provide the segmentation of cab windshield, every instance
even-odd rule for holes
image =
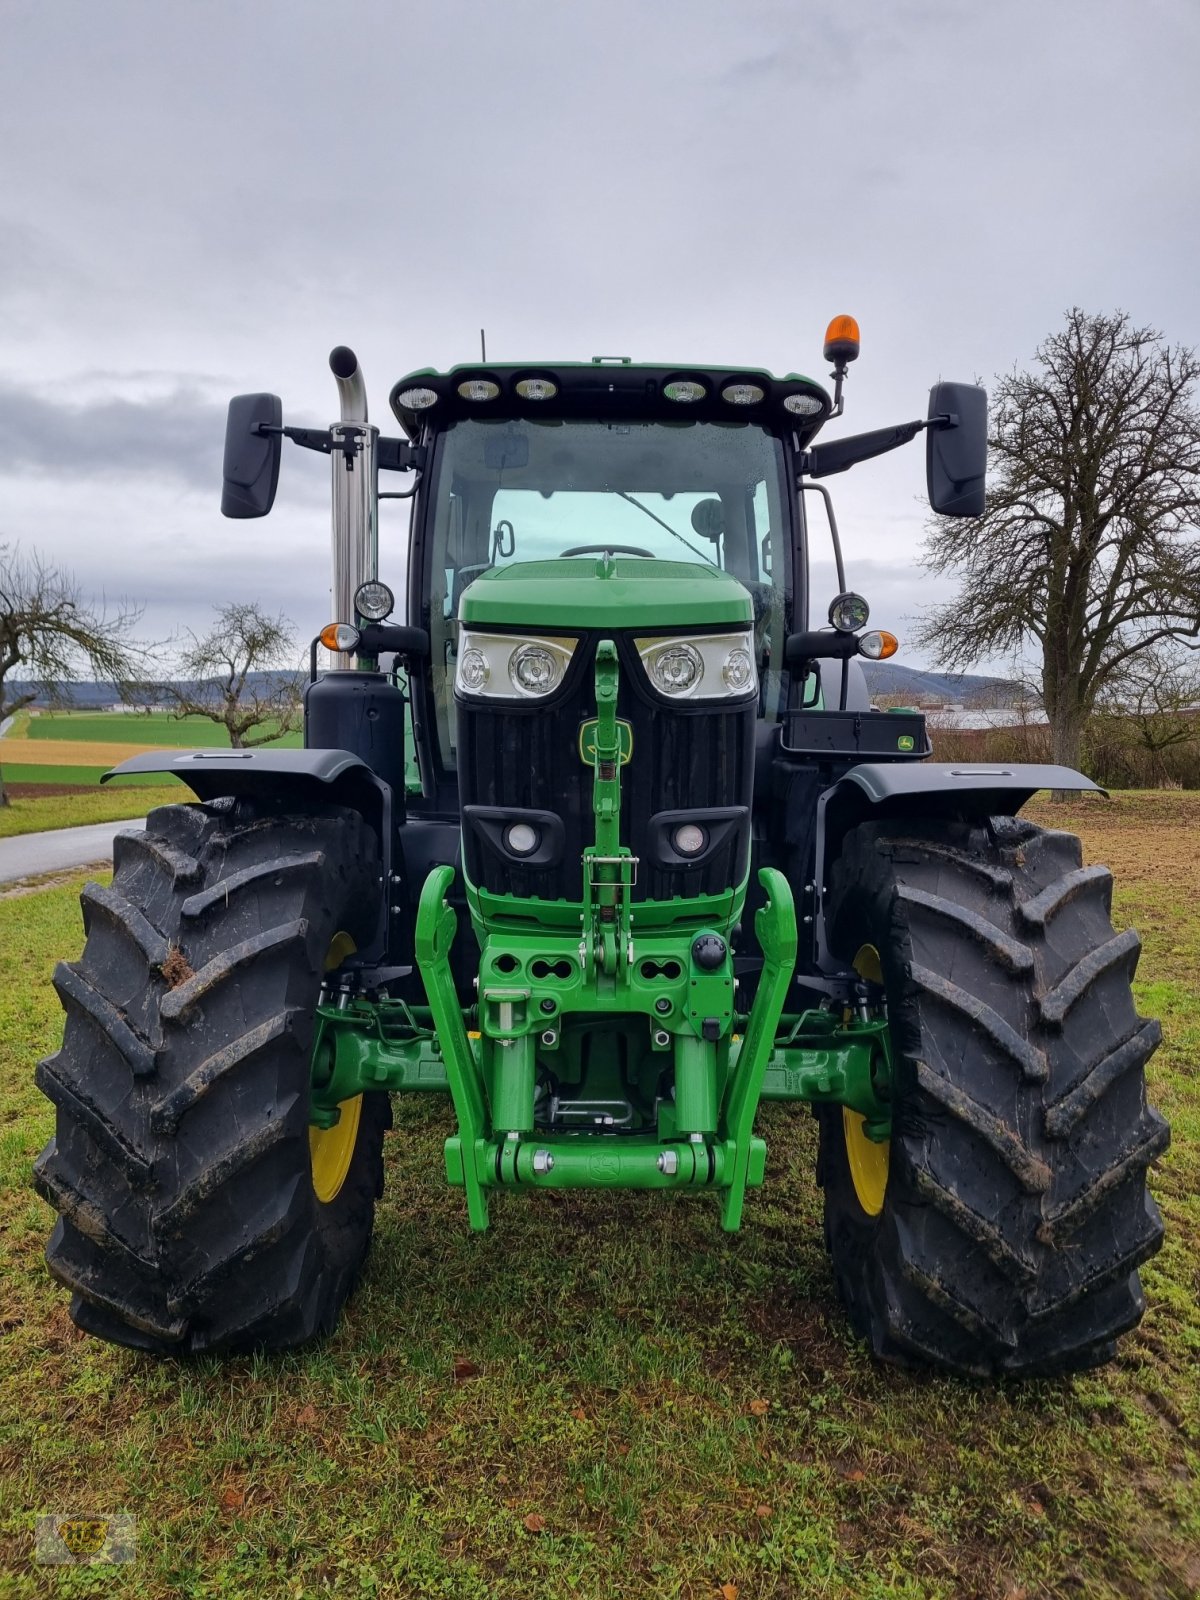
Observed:
[[[777,714],[790,588],[789,506],[784,497],[783,443],[759,426],[741,422],[690,422],[475,420],[455,422],[438,436],[431,535],[426,544],[434,696],[443,764],[455,767],[453,685],[458,605],[468,583],[493,567],[557,558],[579,550],[625,549],[648,557],[716,566],[742,581],[752,597],[763,694],[762,715]]]

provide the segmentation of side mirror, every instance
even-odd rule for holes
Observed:
[[[691,526],[697,534],[715,544],[723,537],[725,530],[724,508],[719,498],[710,498],[697,502],[691,513]]]
[[[987,393],[979,386],[948,382],[935,385],[930,392],[928,416],[931,424],[927,431],[927,483],[930,505],[937,514],[959,517],[979,517],[985,509],[985,481],[987,461]],[[948,416],[955,418],[952,423],[939,425],[931,419]]]
[[[229,405],[225,441],[221,511],[224,516],[238,519],[264,516],[271,510],[277,489],[282,447],[282,405],[279,397],[271,394],[250,394],[233,397]],[[265,428],[277,431],[259,431]]]

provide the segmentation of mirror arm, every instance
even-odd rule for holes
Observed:
[[[260,424],[254,431],[260,435],[277,434],[287,438],[304,448],[328,454],[336,449],[346,456],[348,464],[352,464],[353,457],[359,453],[361,444],[357,433],[348,432],[335,441],[330,430],[323,430],[266,424]]]
[[[422,445],[413,445],[401,439],[381,437],[377,441],[377,462],[380,469],[398,471],[424,470],[427,458],[427,448]]]
[[[846,470],[858,463],[888,452],[911,441],[920,432],[930,426],[954,426],[958,419],[947,416],[915,421],[823,443],[799,454],[800,471],[811,477],[825,476]]]
[[[413,445],[402,439],[380,437],[376,442],[377,464],[380,469],[404,472],[413,471],[416,475],[409,488],[399,491],[379,491],[378,499],[409,499],[415,494],[423,478],[428,455],[427,446]]]

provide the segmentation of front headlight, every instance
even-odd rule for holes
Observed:
[[[529,637],[487,634],[463,628],[459,636],[455,680],[456,692],[467,695],[512,700],[545,698],[561,685],[578,641],[568,637]]]
[[[691,635],[684,638],[642,638],[634,641],[651,683],[657,692],[672,699],[700,699],[743,698],[758,691],[758,679],[749,631],[718,635]]]

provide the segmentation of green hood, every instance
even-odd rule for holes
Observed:
[[[460,620],[468,626],[505,625],[544,629],[627,629],[640,626],[679,628],[712,625],[743,627],[753,622],[751,595],[738,581],[714,566],[640,558],[587,557],[518,563],[484,573],[467,587],[460,602]]]

